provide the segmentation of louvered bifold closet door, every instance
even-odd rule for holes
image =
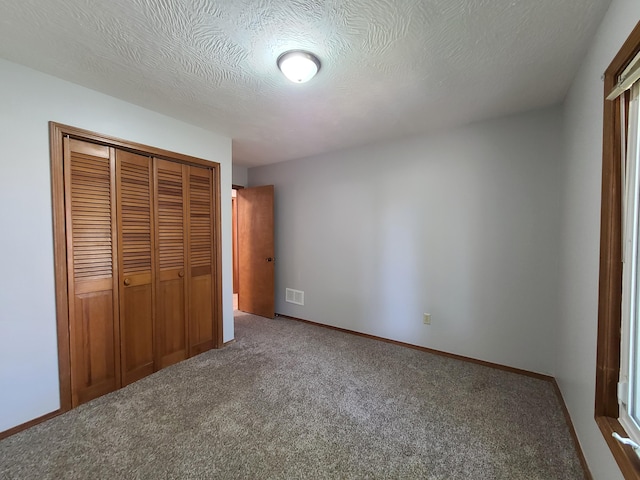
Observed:
[[[157,266],[156,323],[156,355],[158,368],[162,368],[187,358],[188,354],[187,307],[186,296],[187,280],[185,276],[186,262],[186,230],[187,204],[186,200],[188,167],[179,163],[155,159],[156,217]]]
[[[120,380],[117,309],[118,293],[115,281],[117,277],[115,224],[114,150],[108,147],[68,138],[64,138],[64,165],[68,293],[72,405],[76,406],[119,388]]]
[[[151,158],[117,149],[116,159],[118,194],[118,234],[120,250],[119,280],[120,292],[120,332],[122,375],[122,384],[126,385],[152,373],[154,369],[154,264],[154,236],[152,163]]]
[[[213,326],[214,300],[212,284],[214,270],[213,241],[213,222],[214,218],[213,197],[213,185],[212,170],[199,167],[189,166],[189,234],[188,253],[190,278],[189,299],[189,350],[190,356],[195,355],[212,348],[214,344],[214,331]]]

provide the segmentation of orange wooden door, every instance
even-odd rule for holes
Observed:
[[[154,269],[154,220],[152,212],[153,192],[151,158],[124,151],[116,150],[116,165],[118,192],[118,238],[120,254],[119,260],[120,312],[120,330],[122,377],[122,384],[126,385],[152,373],[154,369],[154,291],[153,287]]]
[[[213,232],[214,212],[213,181],[212,170],[205,168],[189,166],[189,217],[188,240],[189,302],[189,355],[193,356],[212,348],[217,342],[214,316],[215,312],[214,298],[214,237]]]
[[[107,147],[68,138],[64,138],[64,163],[67,258],[71,379],[72,406],[76,406],[119,388],[120,378],[118,315],[117,264],[115,260],[115,175],[114,149]]]
[[[188,167],[179,163],[155,159],[156,236],[157,260],[156,305],[156,356],[158,368],[163,368],[188,357],[188,329],[187,321],[188,315],[186,299],[187,281],[185,277],[187,245],[186,230],[187,204],[186,200]]]
[[[238,227],[238,249],[239,289],[238,296],[239,310],[268,318],[274,318],[275,314],[274,262],[274,186],[265,186],[241,189],[237,191]]]

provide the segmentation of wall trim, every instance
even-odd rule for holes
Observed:
[[[565,420],[567,424],[575,446],[579,459],[584,471],[587,480],[593,480],[593,477],[588,466],[584,453],[582,449],[567,406],[556,378],[551,377],[551,381],[564,414]]]
[[[408,343],[385,338],[339,327],[328,325],[283,314],[276,313],[276,317],[281,317],[341,332],[404,347],[424,352],[485,366],[547,381],[553,381],[554,377],[548,375],[495,363],[477,359],[443,351]]]
[[[51,412],[19,425],[13,427],[4,431],[0,432],[0,440],[2,440],[20,432],[44,422],[61,414],[66,413],[63,409],[58,409],[52,412]],[[237,342],[235,338],[223,343],[222,348],[225,348]]]
[[[276,313],[276,317],[286,318],[291,320],[365,338],[395,345],[462,361],[509,372],[546,381],[552,384],[554,391],[563,411],[564,417],[571,436],[580,462],[587,480],[593,480],[593,477],[588,466],[567,407],[558,384],[555,377],[531,371],[508,366],[451,353],[381,337],[343,328],[294,317],[288,315]]]
[[[0,433],[0,440],[4,439],[27,429],[44,422],[61,414],[64,413],[61,408],[54,411],[13,427],[1,432]]]
[[[458,360],[542,380],[551,383],[561,406],[568,427],[580,462],[587,480],[594,480],[590,471],[576,433],[571,417],[556,379],[552,376],[482,360],[407,343],[389,339],[339,327],[324,324],[287,315],[276,313],[276,318],[280,317],[303,323],[369,339],[378,341]],[[0,433],[1,440],[66,412],[61,409],[52,412],[12,428]],[[236,338],[226,342],[221,346],[224,348],[236,343]],[[616,431],[612,427],[611,432]]]

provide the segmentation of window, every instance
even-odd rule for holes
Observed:
[[[620,371],[618,392],[619,420],[630,438],[640,444],[640,326],[640,281],[639,273],[640,223],[639,219],[640,211],[640,152],[638,148],[640,137],[640,118],[638,105],[639,101],[640,83],[635,83],[630,90],[630,99],[628,94],[621,100],[621,124],[623,128],[621,132],[621,158],[625,163],[620,167],[623,173],[622,226],[623,248],[622,264],[622,316],[620,356]]]
[[[626,437],[630,435],[640,441],[640,327],[640,280],[640,169],[637,147],[638,143],[637,94],[640,87],[628,88],[639,79],[632,76],[633,70],[631,66],[640,51],[640,22],[620,50],[605,73],[605,84],[604,121],[599,302],[598,341],[595,414],[596,420],[625,478],[640,478],[640,460],[631,447],[621,444],[612,437],[614,432]]]

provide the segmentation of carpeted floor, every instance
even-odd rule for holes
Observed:
[[[552,385],[545,381],[396,346],[281,318],[272,321],[240,313],[236,318],[236,342],[222,350],[211,351],[161,371],[134,384],[0,442],[0,479],[242,479],[373,478],[434,479],[583,479],[583,473]]]

